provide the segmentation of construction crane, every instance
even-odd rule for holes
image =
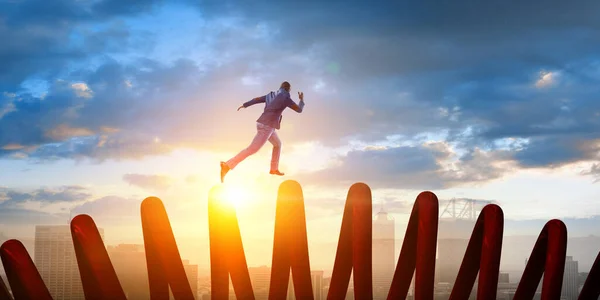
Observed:
[[[439,218],[448,218],[457,219],[474,220],[478,217],[478,212],[486,205],[489,204],[496,203],[496,201],[486,200],[479,200],[463,198],[453,198],[449,200],[440,200],[440,208],[444,207],[443,208]]]

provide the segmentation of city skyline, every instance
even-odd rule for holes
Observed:
[[[563,295],[569,299],[573,299],[577,296],[585,278],[586,272],[580,272],[577,259],[567,255],[567,258],[565,268],[565,274],[563,284]],[[377,248],[377,240],[385,237],[385,226],[381,227],[381,220],[387,219],[385,210],[383,208],[378,211],[374,212],[372,220],[373,221],[374,239],[373,249]],[[63,244],[70,243],[70,233],[69,227],[65,225],[59,226],[35,226],[39,230],[46,231],[54,229],[54,233],[52,236],[54,240],[63,242]],[[499,292],[504,290],[504,293],[512,293],[516,288],[515,282],[518,282],[518,278],[516,280],[510,276],[512,280],[508,282],[501,281],[504,273],[507,281],[510,274],[503,272],[507,270],[500,269],[501,277],[499,288]],[[106,247],[112,260],[114,257],[110,253],[120,248],[126,251],[131,251],[138,252],[143,251],[143,245],[133,245],[121,244],[119,245],[106,245]],[[198,297],[202,297],[198,289],[199,282],[198,279],[205,274],[199,273],[197,266],[194,266],[195,270],[191,276],[187,269],[186,272],[190,281],[190,285],[194,286],[193,290],[197,292]],[[136,269],[141,269],[139,275],[146,275],[143,271],[145,268],[145,256],[141,254],[139,262],[141,262],[141,267]],[[249,269],[252,279],[253,277],[253,269],[264,269],[269,270],[270,266],[265,266],[255,267],[249,264]],[[373,280],[374,288],[377,284],[376,264],[377,258],[374,258],[374,275]],[[37,246],[35,256],[38,262],[39,261],[38,257],[42,251],[37,249],[43,249],[43,247]],[[189,266],[189,262],[184,259],[183,261],[184,267]],[[271,280],[267,271],[264,280]],[[102,238],[104,238],[103,228],[99,228]],[[268,281],[266,281],[267,285],[263,291],[263,293],[268,291]],[[393,257],[393,268],[395,268],[396,257]],[[288,300],[293,300],[294,296],[288,296]],[[450,288],[452,286],[452,282],[441,283],[444,284],[450,284]],[[119,267],[124,267],[118,263],[118,260],[112,262],[119,264]],[[74,253],[71,251],[71,257],[73,261]],[[328,277],[321,275],[321,278],[328,279]],[[44,271],[43,266],[40,270],[42,274]],[[293,293],[293,289],[290,285],[290,292]],[[462,257],[461,255],[458,259],[459,264]],[[124,288],[128,284],[124,282]],[[122,274],[118,275],[121,280]],[[61,229],[62,231],[56,231],[56,229]],[[260,296],[260,289],[259,287],[258,293]],[[53,240],[46,237],[46,240]],[[131,299],[137,299],[139,298],[132,297]],[[584,279],[579,279],[582,275]],[[322,288],[326,291],[326,286]],[[41,237],[43,235],[39,234],[37,235]],[[137,268],[128,268],[132,270]],[[374,251],[374,255],[378,252]],[[455,272],[453,276],[457,276]],[[253,281],[253,287],[255,284],[253,279]],[[47,241],[46,244],[51,244]],[[118,268],[116,268],[118,273],[119,273]],[[61,235],[56,233],[63,233]],[[444,225],[440,226],[444,228]],[[574,267],[570,266],[574,264]],[[313,293],[317,293],[314,290]],[[70,297],[65,299],[71,299]],[[70,244],[65,245],[70,246]]]
[[[517,253],[521,253],[522,257],[512,260],[510,265],[504,269],[512,272],[519,271],[522,262],[528,255],[543,224],[540,219],[539,224],[534,223],[526,225],[530,231],[515,232],[511,232],[511,225],[509,220],[505,226],[505,240],[508,240],[508,245],[505,241],[503,248],[503,253],[510,253],[506,256],[513,256]],[[575,233],[569,235],[569,242],[567,245],[567,253],[584,262],[582,270],[589,270],[595,258],[594,254],[597,244],[600,248],[600,235],[596,236],[588,233],[580,234]],[[200,237],[194,242],[204,245],[199,247],[197,245],[190,250],[184,244],[183,251],[184,255],[191,263],[199,265],[199,268],[207,270],[208,266],[208,241]],[[314,243],[309,231],[308,241],[309,243],[309,250],[318,247],[329,250],[331,260],[319,259],[315,260],[320,262],[318,268],[325,270],[333,266],[333,255],[338,241],[335,239],[319,243]],[[9,236],[0,232],[0,240],[17,239],[23,241],[27,249],[33,254],[34,252],[34,245],[35,229],[30,236]],[[395,231],[395,260],[399,254],[407,224],[396,224]],[[253,240],[258,244],[266,245],[261,252],[266,249],[268,254],[272,249],[268,249],[272,243],[272,235],[267,233],[259,240]],[[462,234],[462,238],[469,239],[474,221],[465,221],[465,223]],[[123,241],[115,243],[108,242],[107,245],[130,244],[144,244],[141,235],[135,239]],[[203,248],[207,250],[200,259],[197,255],[187,255],[187,253],[193,253]],[[271,261],[267,260],[256,262],[255,265],[269,265]],[[183,242],[179,241],[177,234],[176,237],[181,252]],[[31,226],[34,230],[36,226],[56,226],[39,224]],[[524,226],[519,223],[512,228],[521,228]],[[376,220],[377,212],[373,212],[373,220]],[[254,241],[244,236],[244,241]],[[384,209],[392,216],[395,214]],[[339,225],[337,225],[338,233],[339,235]],[[438,240],[441,238],[438,233]],[[306,221],[310,224],[310,219]],[[245,242],[245,247],[249,246]],[[512,239],[516,240],[511,243]],[[110,238],[110,230],[108,236]]]
[[[35,247],[33,260],[41,276],[53,298],[57,300],[83,300],[85,299],[74,248],[71,236],[71,229],[69,225],[47,226],[41,226],[37,225],[35,235]],[[100,227],[99,232],[103,237],[103,231]]]
[[[518,253],[521,253],[521,258],[514,259],[510,266],[504,268],[505,271],[517,272],[521,269],[521,262],[526,259],[539,233],[534,232],[535,226],[530,234],[523,233],[516,235],[505,235],[505,242],[503,248],[503,253],[507,253],[507,256],[513,256]],[[588,271],[595,258],[594,254],[596,247],[600,248],[600,236],[586,235],[570,237],[567,246],[567,253],[580,261],[584,262],[582,270]],[[34,249],[34,234],[30,237],[8,236],[0,232],[0,241],[5,241],[10,238],[14,239],[18,239],[22,241],[33,257]],[[199,269],[208,270],[208,245],[207,241],[203,241],[199,237],[198,243],[205,242],[206,252],[201,256],[205,259],[194,258],[190,259],[190,256],[186,256],[190,262],[199,265]],[[326,243],[311,243],[311,237],[309,232],[309,250],[315,247],[322,247],[329,250],[333,255],[337,246],[337,240],[333,240]],[[396,260],[403,241],[403,237],[406,227],[396,230],[395,247],[395,258]],[[333,256],[331,256],[331,260],[325,261],[319,265],[319,268],[326,271],[333,267]],[[272,243],[272,236],[267,233],[265,238],[260,240],[255,241],[262,244],[267,243],[267,249]],[[143,244],[141,237],[133,241],[107,244],[107,246],[122,244]],[[468,239],[471,233],[472,227],[466,226],[467,230],[463,232],[463,237]],[[256,263],[255,266],[262,265],[270,265],[270,260]],[[192,247],[196,250],[203,247]],[[244,237],[244,241],[252,240]],[[177,245],[183,244],[179,240]],[[35,225],[38,226],[50,226],[48,225]],[[372,217],[376,218],[376,212]],[[514,239],[514,243],[510,241]]]
[[[582,286],[586,279],[587,273],[578,271],[578,262],[571,256],[567,256],[565,263],[565,275],[563,279],[563,287],[562,294],[567,300],[575,299],[580,291]],[[262,292],[264,298],[268,293],[268,284],[270,280],[270,266],[261,266],[257,267],[249,266],[249,268],[252,284],[258,291],[257,295],[259,299]],[[500,273],[498,289],[498,299],[511,299],[517,286],[514,280],[509,280],[509,274],[500,269]],[[312,273],[311,280],[313,283],[313,292],[316,296],[318,292],[314,289],[319,285],[322,289],[322,293],[326,293],[328,286],[322,283],[329,282],[330,277],[323,277],[323,271],[314,270],[310,272]],[[193,289],[199,300],[205,295],[210,295],[210,289],[208,290],[208,294],[201,292],[198,288],[198,286],[203,283],[198,280],[202,274],[196,273],[191,275],[186,268],[186,273],[191,286],[195,286]],[[128,252],[138,252],[143,249],[143,245],[130,245],[123,244],[114,246],[108,245],[106,247],[109,252],[117,250]],[[58,237],[58,234],[63,232],[55,229],[64,229],[65,226],[52,226],[56,228],[46,226],[42,226],[45,231],[53,230],[54,234],[53,235],[56,241],[64,241],[65,237]],[[444,288],[436,293],[436,299],[444,299],[442,295],[449,296],[450,289]],[[256,274],[253,276],[253,270],[263,274],[262,282],[265,286],[261,289],[260,284],[255,281]],[[127,286],[132,284],[131,282],[123,281],[123,275],[117,271],[119,279],[127,294],[128,289]],[[143,266],[137,270],[141,280],[144,274],[145,276],[145,257],[142,255]],[[288,300],[294,300],[291,276],[288,288]],[[352,292],[352,278],[346,299],[350,300],[353,299]],[[120,260],[111,261],[118,266],[116,269],[128,267],[119,264]],[[315,275],[320,277],[321,284],[315,286]],[[132,296],[129,294],[127,299],[147,299],[145,298]],[[411,290],[409,292],[409,298],[410,300],[414,292],[412,289],[415,288],[411,284]],[[443,282],[442,286],[447,285],[451,290],[452,284]],[[183,260],[184,267],[190,265],[187,261]],[[376,286],[375,273],[373,284]],[[235,299],[235,297],[232,293],[230,299]],[[111,260],[113,260],[115,256],[111,255]],[[135,282],[134,284],[139,285],[139,282]],[[74,299],[73,297],[64,299]],[[144,289],[143,284],[140,288]],[[318,299],[315,295],[315,300],[319,300]],[[473,290],[476,291],[476,285]],[[436,282],[436,290],[438,285]],[[148,293],[147,289],[144,293]],[[129,256],[128,260],[132,258]],[[538,292],[538,297],[539,295],[540,289]]]

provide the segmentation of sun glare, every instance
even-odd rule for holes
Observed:
[[[239,186],[234,186],[230,185],[225,187],[224,194],[224,200],[230,203],[237,209],[238,209],[246,205],[250,198],[249,195],[249,191]]]

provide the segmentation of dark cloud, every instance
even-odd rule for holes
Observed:
[[[33,190],[23,190],[7,188],[0,188],[0,223],[8,225],[56,224],[66,224],[69,216],[68,207],[76,206],[92,199],[92,195],[86,188],[79,186],[61,186],[59,187],[46,187]],[[57,212],[44,211],[44,207],[53,204],[63,205]],[[27,204],[39,205],[38,209],[29,208]]]
[[[177,127],[176,111],[165,110],[166,99],[189,80],[189,74],[196,67],[192,62],[175,62],[173,69],[160,65],[155,65],[154,70],[133,74],[140,69],[127,69],[111,61],[84,77],[89,83],[58,81],[53,84],[43,100],[29,95],[18,96],[14,102],[14,110],[0,119],[0,145],[4,145],[4,154],[19,152],[35,159],[75,158],[90,157],[101,160],[112,157],[121,158],[138,158],[145,155],[167,153],[172,150],[172,146],[160,142],[156,136],[167,136],[167,132],[173,128],[162,122],[169,121]],[[7,149],[6,145],[18,145],[24,148],[15,147]],[[136,84],[135,90],[130,89],[127,84]],[[180,101],[190,99],[173,96]],[[143,63],[140,67],[149,67]]]
[[[43,189],[38,189],[35,193],[34,199],[41,202],[76,202],[89,199],[91,195],[86,188],[81,187],[77,186],[65,186],[67,187],[62,187],[57,190]]]
[[[63,142],[47,144],[37,147],[27,155],[34,161],[41,163],[54,160],[65,159],[80,159],[91,158],[95,161],[100,162],[110,159],[139,159],[149,155],[164,154],[172,152],[172,147],[155,140],[155,137],[149,136],[118,134],[109,136],[100,134],[92,137],[75,137]]]
[[[535,61],[535,56],[526,57],[525,54],[537,54],[539,61],[546,57],[566,57],[570,51],[592,50],[565,46],[541,53],[549,43],[561,44],[554,34],[567,34],[571,30],[583,30],[579,36],[570,35],[572,39],[585,38],[590,42],[592,36],[585,31],[598,29],[600,24],[591,11],[598,9],[600,5],[590,0],[573,5],[559,2],[532,1],[525,3],[498,3],[494,5],[464,1],[448,4],[430,1],[416,3],[407,1],[376,1],[368,4],[358,1],[329,1],[325,3],[318,1],[280,1],[275,4],[270,1],[256,1],[251,4],[232,1],[204,1],[199,3],[200,11],[209,16],[235,15],[251,26],[259,22],[266,22],[276,29],[282,46],[296,47],[308,44],[321,44],[330,51],[330,61],[341,63],[343,68],[349,67],[358,72],[347,72],[355,76],[371,75],[382,70],[388,71],[379,74],[398,75],[408,71],[453,70],[482,63],[499,68],[506,68],[498,61],[509,57]],[[518,45],[524,40],[538,39],[545,43],[539,44]],[[264,18],[265,13],[269,15],[268,19]]]
[[[137,0],[125,2],[117,0],[106,0],[102,1],[99,1],[94,4],[92,8],[95,16],[100,17],[108,16],[108,17],[112,16],[133,15],[145,12],[151,11],[158,5],[165,2],[161,0]]]
[[[4,208],[14,208],[26,202],[38,202],[42,204],[46,204],[62,202],[74,203],[83,202],[90,199],[92,195],[86,188],[79,186],[62,186],[55,188],[42,188],[31,191],[20,191],[20,190],[4,188],[0,189],[0,205]]]
[[[417,185],[421,185],[425,178],[430,178],[436,171],[439,167],[434,155],[431,152],[419,147],[397,147],[399,148],[366,150],[362,151],[356,150],[349,152],[345,157],[341,158],[340,166],[330,168],[310,174],[306,174],[304,179],[301,176],[300,182],[325,184],[338,183],[344,185],[350,185],[355,182],[364,182],[375,187],[380,185],[389,186],[395,186],[399,188]],[[435,182],[427,182],[427,185],[440,186],[441,183],[432,178]]]
[[[589,141],[579,138],[566,137],[558,137],[533,139],[526,148],[516,153],[515,158],[525,167],[554,167],[581,160],[598,160],[600,148],[596,145],[590,145]],[[590,141],[594,141],[592,138]]]
[[[89,65],[88,60],[118,52],[125,52],[129,49],[139,49],[140,45],[147,46],[143,41],[148,37],[141,32],[135,32],[136,36],[132,36],[132,31],[121,21],[115,18],[135,15],[141,12],[147,12],[153,1],[136,1],[136,5],[125,9],[113,1],[61,1],[50,4],[44,1],[4,1],[0,3],[0,39],[12,41],[0,50],[0,63],[4,66],[0,72],[0,120],[0,154],[20,158],[29,156],[38,159],[49,159],[65,157],[72,158],[95,155],[102,158],[104,154],[112,151],[95,151],[90,143],[98,142],[91,139],[77,141],[69,138],[95,135],[95,139],[99,141],[107,139],[97,128],[75,127],[68,125],[76,119],[77,112],[92,95],[86,84],[80,80]],[[48,82],[49,87],[43,96],[34,96],[20,85],[28,80],[36,80],[40,82]],[[69,81],[59,79],[63,77],[80,78]],[[61,129],[61,135],[51,134]],[[131,153],[126,148],[119,152]],[[37,152],[32,154],[33,150],[41,146]]]
[[[329,85],[337,87],[342,91],[333,97],[345,100],[333,105],[315,104],[317,110],[341,111],[351,123],[324,117],[318,132],[300,132],[303,138],[330,141],[349,134],[364,139],[381,138],[390,134],[412,135],[426,131],[451,130],[449,139],[460,140],[465,148],[490,147],[498,140],[505,138],[533,138],[527,149],[514,156],[525,166],[560,165],[587,158],[578,148],[581,143],[570,143],[574,138],[581,140],[598,139],[600,106],[596,100],[598,75],[597,52],[600,48],[594,41],[598,36],[600,22],[590,12],[599,8],[600,4],[591,0],[569,5],[558,1],[532,1],[525,3],[478,3],[471,1],[454,2],[450,5],[431,1],[412,3],[404,1],[377,1],[365,7],[365,3],[333,1],[326,3],[307,1],[301,3],[286,1],[274,5],[267,1],[234,5],[228,1],[208,1],[199,7],[206,12],[227,11],[232,14],[243,16],[248,25],[263,22],[263,13],[269,13],[268,23],[276,30],[282,46],[297,47],[316,45],[317,56],[313,63],[316,71]],[[536,85],[543,76],[542,71],[550,72],[550,77]],[[472,135],[464,136],[466,130],[472,131]]]
[[[115,17],[131,16],[148,11],[151,1],[136,1],[136,5],[131,5],[126,9],[119,9],[123,6],[115,3],[118,1],[96,1],[92,6],[90,1],[61,0],[52,2],[33,0],[24,1],[0,1],[0,39],[11,42],[4,45],[0,50],[0,63],[4,66],[0,71],[0,90],[15,92],[24,80],[35,77],[51,80],[69,66],[96,56],[112,53],[115,47],[120,50],[137,46],[130,42],[129,29],[111,24]]]
[[[130,174],[125,174],[122,179],[129,184],[137,186],[145,189],[156,190],[163,190],[167,189],[171,186],[172,180],[169,176],[159,175]]]
[[[304,16],[308,27],[318,28],[314,21],[327,19],[323,27],[328,28],[339,26],[343,28],[349,27],[357,29],[366,28],[379,28],[393,32],[401,28],[423,30],[427,29],[437,33],[443,24],[448,32],[481,31],[490,32],[492,27],[507,33],[514,30],[526,30],[530,28],[545,28],[587,25],[599,26],[600,23],[590,9],[599,8],[600,4],[592,0],[581,1],[576,6],[556,0],[552,1],[500,2],[491,5],[472,1],[463,1],[453,4],[434,1],[421,1],[417,3],[409,1],[375,1],[368,5],[360,1],[329,1],[325,3],[316,0],[299,2],[295,1],[279,1],[276,6],[270,1],[257,1],[253,3],[238,3],[234,1],[222,1],[212,0],[199,3],[202,8],[212,12],[227,10],[241,14],[248,18],[259,19],[259,12],[272,13],[272,18],[281,21],[297,22],[290,25],[291,28],[302,22],[294,20],[290,15]],[[472,24],[478,24],[482,26],[473,29]],[[463,19],[455,18],[462,15]],[[505,18],[511,19],[509,23]]]
[[[356,182],[363,182],[375,188],[420,189],[441,189],[463,184],[485,182],[502,176],[509,168],[496,164],[500,162],[510,161],[510,157],[500,152],[489,153],[476,150],[459,157],[452,153],[448,146],[442,143],[432,143],[419,146],[411,146],[372,148],[367,148],[363,150],[352,150],[347,155],[340,157],[336,166],[314,172],[299,174],[299,180],[304,183],[327,186],[328,185],[343,185],[348,186]]]

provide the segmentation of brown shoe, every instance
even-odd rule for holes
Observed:
[[[271,169],[270,174],[282,176],[285,174],[283,173],[282,173],[278,170],[272,170]]]
[[[228,165],[224,162],[220,162],[221,171],[220,173],[221,179],[222,184],[225,176],[230,169]]]

